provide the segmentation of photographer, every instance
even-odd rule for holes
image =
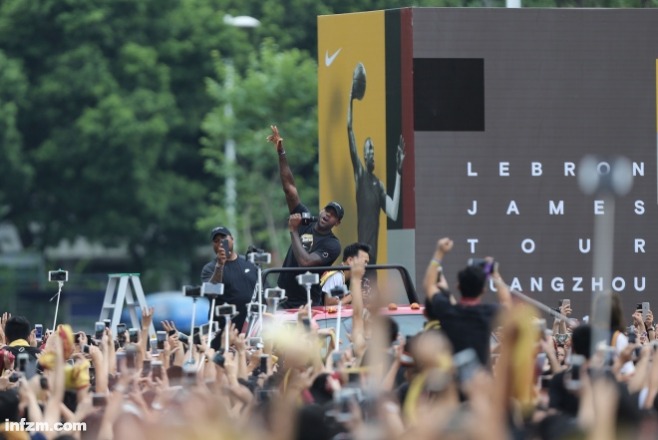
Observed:
[[[284,260],[283,267],[307,267],[328,266],[332,265],[341,252],[341,246],[339,240],[332,232],[333,227],[339,225],[344,215],[344,208],[338,203],[333,201],[327,204],[320,214],[318,219],[311,221],[308,208],[301,203],[291,170],[287,161],[282,139],[276,126],[271,126],[272,135],[268,136],[268,141],[275,145],[278,153],[280,177],[290,214],[288,223],[291,239],[291,245]],[[286,290],[287,299],[284,306],[288,308],[296,308],[307,303],[306,290],[298,284],[295,278],[299,273],[290,272],[279,275],[278,286]],[[319,286],[314,286],[311,292],[313,305],[321,305],[322,295]],[[304,217],[310,221],[302,221]]]
[[[257,282],[258,269],[254,264],[237,254],[234,250],[234,240],[230,231],[226,227],[220,226],[213,229],[210,234],[216,259],[206,264],[203,268],[201,274],[201,282],[224,283],[224,293],[222,297],[222,302],[235,305],[239,315],[233,319],[237,329],[241,330],[247,315],[246,304],[250,302]]]

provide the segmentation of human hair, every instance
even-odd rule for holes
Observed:
[[[29,321],[25,317],[21,316],[12,316],[7,322],[5,326],[5,334],[8,342],[10,343],[14,341],[19,339],[23,339],[27,340],[29,338],[31,330],[31,325]]]
[[[467,266],[458,273],[458,279],[459,287],[462,297],[471,298],[475,298],[481,295],[484,290],[486,282],[486,275],[482,268],[475,266]]]
[[[353,257],[357,257],[359,252],[359,251],[363,251],[369,254],[372,248],[367,244],[358,242],[356,242],[346,246],[343,251],[343,261],[347,261],[348,258]]]
[[[624,330],[624,325],[623,310],[620,296],[617,292],[613,292],[610,297],[610,330],[613,332],[617,330],[623,332]]]
[[[572,348],[574,353],[581,355],[588,359],[590,358],[591,350],[591,327],[588,325],[580,325],[574,329],[572,336]]]

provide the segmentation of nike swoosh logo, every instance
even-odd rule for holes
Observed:
[[[335,59],[342,49],[343,48],[339,48],[337,51],[330,56],[327,50],[325,53],[325,65],[328,67],[333,63]]]

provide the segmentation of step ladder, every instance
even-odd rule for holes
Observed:
[[[99,321],[106,319],[111,319],[111,328],[113,336],[116,337],[117,333],[117,326],[121,321],[121,316],[125,305],[128,308],[132,325],[130,327],[141,329],[141,324],[137,315],[137,310],[147,306],[147,303],[138,273],[120,273],[116,274],[109,274],[109,279],[103,302],[102,308]],[[151,323],[149,330],[149,335],[141,335],[147,339],[156,334],[153,323]]]

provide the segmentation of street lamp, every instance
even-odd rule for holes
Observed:
[[[607,346],[609,337],[610,327],[611,299],[607,286],[611,285],[613,269],[615,198],[629,193],[633,184],[633,179],[630,160],[624,157],[619,157],[608,160],[592,156],[585,156],[579,165],[578,180],[581,191],[587,195],[595,195],[603,201],[603,212],[597,213],[595,210],[593,249],[593,277],[598,277],[602,280],[603,290],[599,293],[592,289],[591,317],[590,322],[592,333],[590,354],[593,356],[601,343]]]
[[[235,168],[236,156],[235,141],[232,135],[229,135],[225,142],[224,150],[225,156],[226,175],[225,190],[225,202],[228,228],[233,232],[236,228],[236,202],[237,198]],[[255,28],[260,26],[260,21],[254,17],[248,16],[240,16],[234,17],[228,14],[223,17],[224,23],[230,26],[241,28]],[[232,95],[234,84],[234,70],[232,60],[228,57],[225,61],[226,73],[225,86],[228,96]],[[227,120],[231,120],[233,116],[233,110],[230,98],[225,106],[224,113]]]

